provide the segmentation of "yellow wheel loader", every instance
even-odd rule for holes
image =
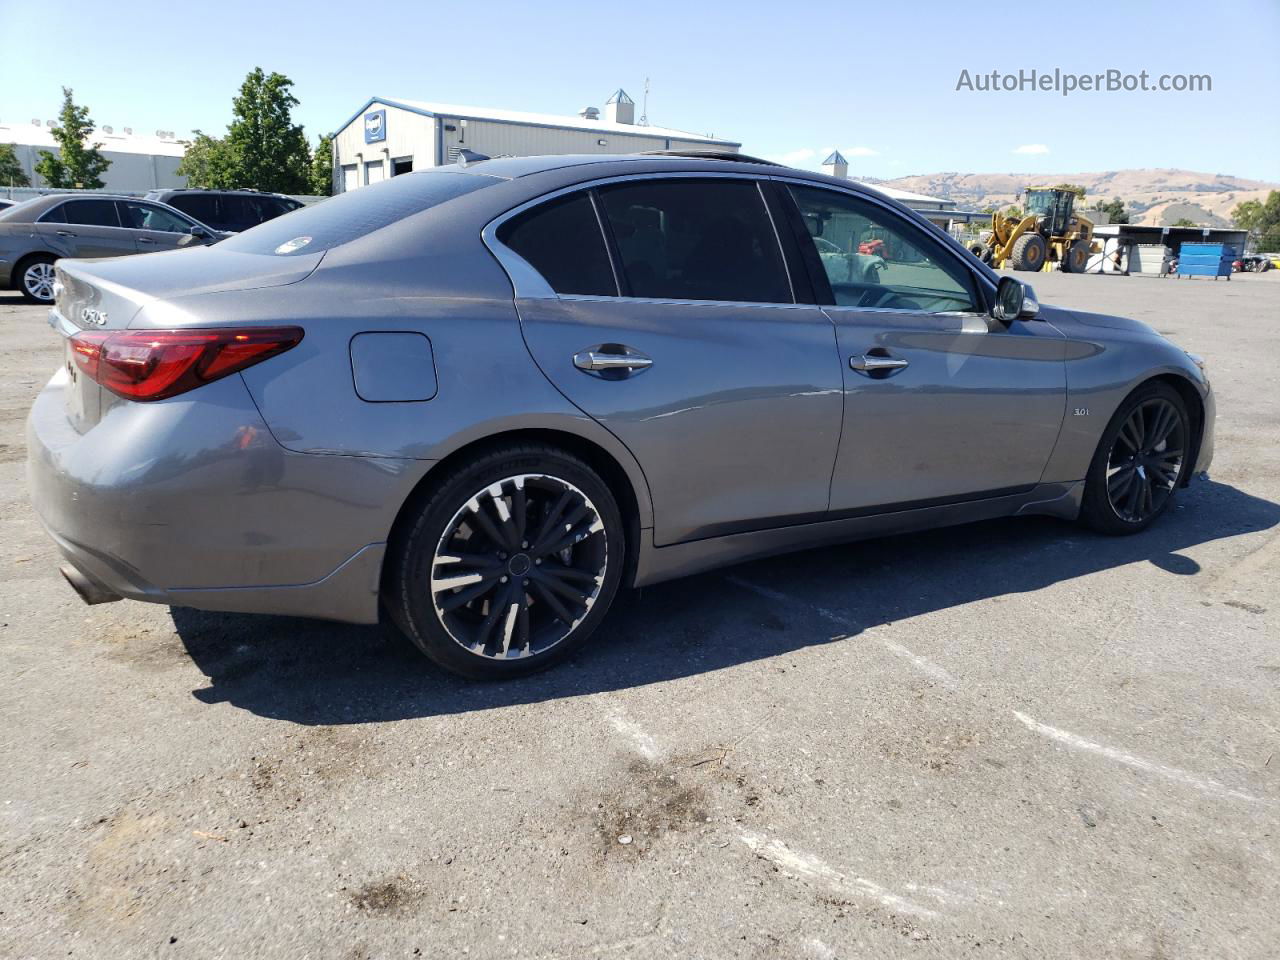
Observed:
[[[969,247],[974,254],[997,269],[1007,264],[1020,271],[1039,271],[1056,262],[1064,272],[1084,272],[1090,254],[1098,252],[1093,239],[1093,221],[1074,212],[1075,192],[1053,187],[1030,187],[1025,192],[1025,215],[1018,219],[999,212],[993,213],[991,233]]]

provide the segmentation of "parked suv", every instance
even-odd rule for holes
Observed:
[[[224,235],[167,205],[134,197],[80,194],[40,196],[0,211],[0,289],[18,289],[29,303],[50,304],[54,299],[54,263],[63,257],[90,258],[116,257],[218,242]]]
[[[240,232],[299,208],[302,203],[284,195],[245,190],[167,189],[148,192],[147,198],[165,203],[223,232]]]

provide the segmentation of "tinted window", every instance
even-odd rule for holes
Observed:
[[[201,222],[211,226],[217,227],[221,220],[218,209],[218,199],[215,195],[203,194],[178,194],[167,200],[168,204],[186,213]]]
[[[460,196],[503,181],[480,174],[454,172],[450,171],[418,173],[389,180],[372,189],[362,189],[339,195],[296,211],[292,215],[265,223],[252,230],[221,242],[218,247],[242,252],[280,255],[316,253],[357,239],[393,223]]]
[[[256,198],[240,195],[224,195],[221,199],[224,219],[236,229],[247,229],[262,222],[265,218],[260,214]]]
[[[47,223],[66,223],[66,218],[65,203],[54,207],[40,216],[38,222]]]
[[[793,301],[775,232],[755,182],[720,179],[703,181],[644,180],[601,188],[600,195],[613,233],[631,296],[650,298],[786,303]]]
[[[498,233],[498,239],[531,264],[557,293],[570,294],[616,296],[617,290],[604,239],[589,196],[585,193],[578,193],[543,204],[503,224]]]
[[[263,197],[256,200],[258,205],[262,220],[273,219],[295,209],[299,204],[273,197]]]
[[[66,202],[63,207],[68,223],[95,226],[105,226],[116,227],[120,226],[114,201],[98,199],[78,199]]]
[[[976,309],[971,277],[956,258],[915,226],[876,205],[847,194],[815,188],[793,186],[792,191],[837,305],[917,310],[925,312],[972,311]]]
[[[119,203],[121,220],[126,227],[164,232],[185,233],[190,230],[191,224],[176,214],[155,205],[134,201],[123,201]]]

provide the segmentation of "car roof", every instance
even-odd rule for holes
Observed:
[[[269,191],[262,191],[245,188],[226,189],[206,188],[194,188],[182,187],[180,188],[157,188],[149,191],[147,196],[158,195],[197,194],[241,194],[251,196],[265,196],[289,199],[288,195]]]

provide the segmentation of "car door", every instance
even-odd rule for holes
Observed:
[[[654,542],[659,545],[820,518],[825,514],[842,413],[841,378],[832,323],[817,306],[796,303],[773,223],[758,183],[750,178],[693,179],[638,177],[577,190],[521,209],[486,231],[486,239],[512,275],[526,343],[543,372],[571,402],[615,434],[634,453],[646,476],[655,508]]]
[[[81,258],[112,257],[137,253],[132,232],[121,226],[114,199],[78,198],[69,200],[45,213],[40,222],[41,232],[51,232],[64,256]]]
[[[117,201],[121,222],[133,232],[137,251],[141,253],[169,250],[198,243],[190,231],[196,224],[182,217],[176,212],[146,201]]]
[[[1065,338],[1047,322],[1000,322],[988,317],[984,298],[967,266],[946,245],[884,203],[852,193],[793,183],[788,189],[795,202],[790,223],[800,242],[827,313],[836,324],[844,378],[845,422],[830,495],[833,516],[1005,495],[1039,483],[1063,422],[1065,403]]]

